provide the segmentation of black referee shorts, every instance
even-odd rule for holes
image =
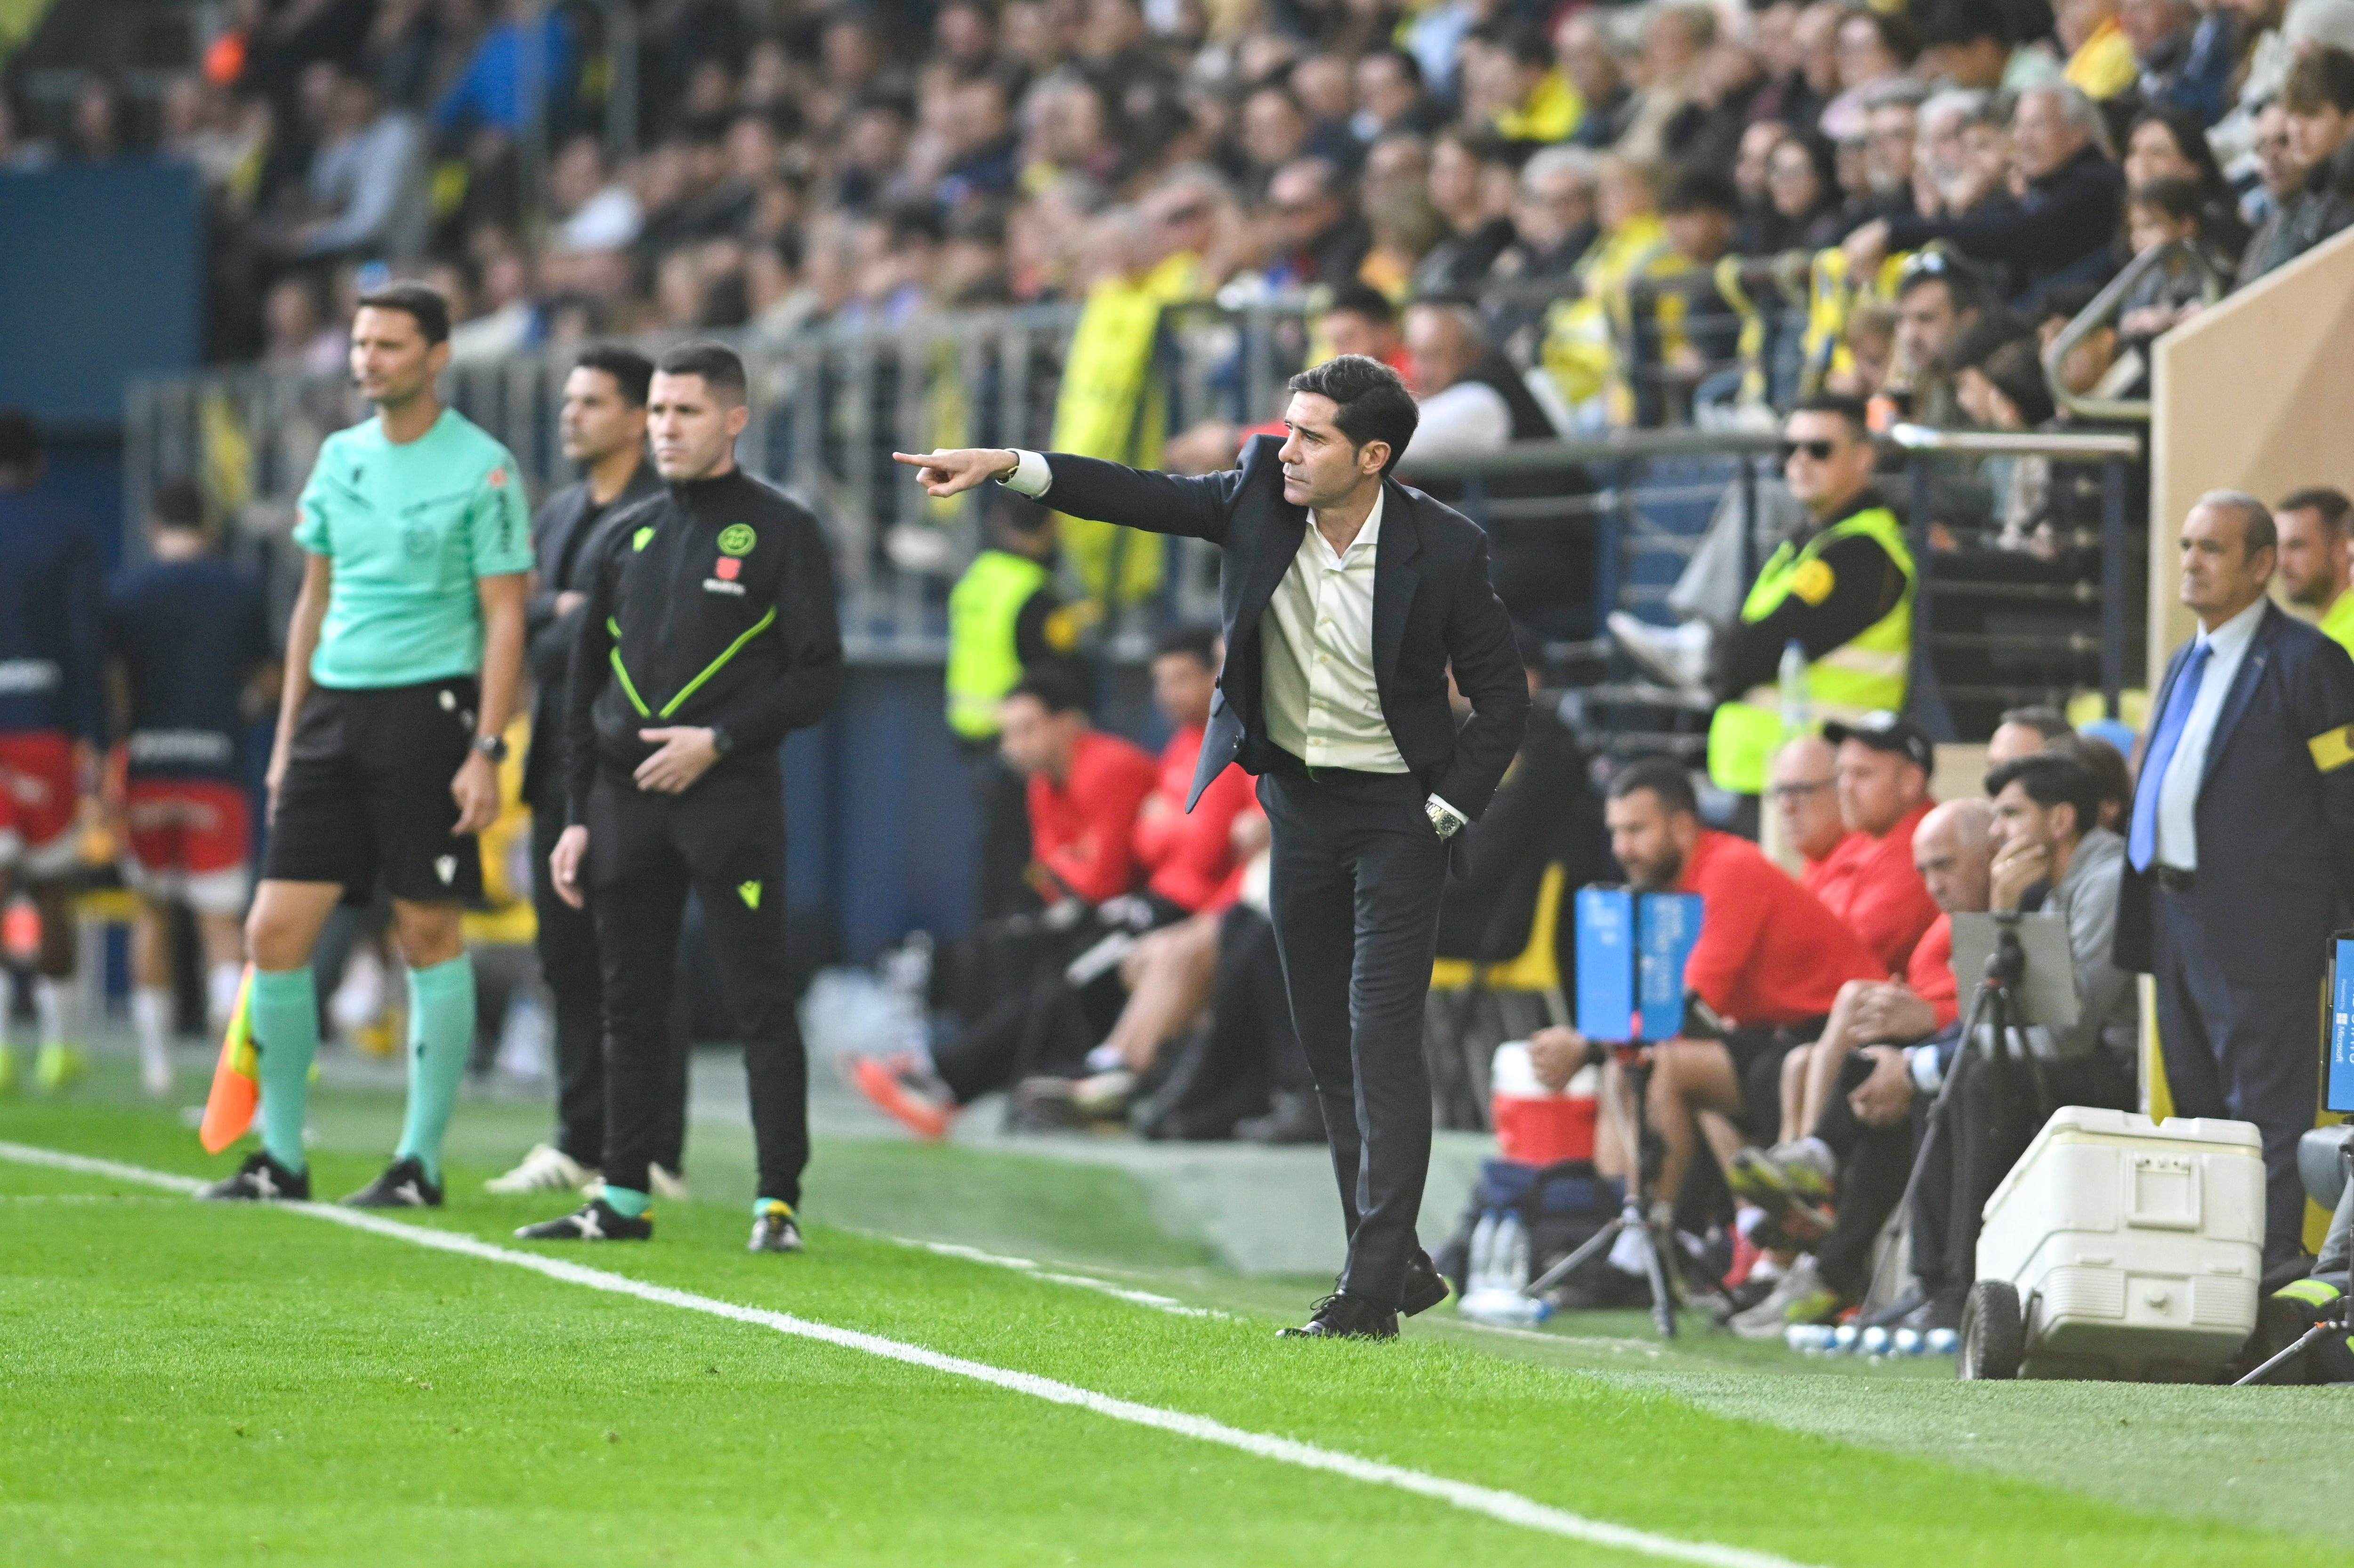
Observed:
[[[297,721],[270,830],[262,871],[264,879],[342,884],[347,904],[366,905],[379,885],[393,897],[416,902],[475,902],[482,895],[482,872],[475,838],[452,832],[459,815],[451,783],[470,753],[479,693],[472,676],[365,691],[313,687]]]

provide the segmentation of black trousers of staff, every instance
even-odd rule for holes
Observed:
[[[1316,1080],[1350,1243],[1340,1288],[1391,1308],[1401,1298],[1405,1264],[1419,1245],[1416,1231],[1431,1148],[1432,1108],[1421,1037],[1447,853],[1424,812],[1425,792],[1413,777],[1309,769],[1294,761],[1263,776],[1257,792],[1271,824],[1270,913],[1298,1037]]]

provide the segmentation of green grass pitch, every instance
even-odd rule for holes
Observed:
[[[1636,1563],[1648,1558],[938,1372],[282,1213],[201,1205],[133,1183],[0,1160],[0,1534],[8,1568],[38,1563]],[[696,1128],[696,1201],[661,1205],[653,1245],[536,1249],[624,1275],[1481,1487],[1682,1542],[1826,1565],[2254,1564],[2345,1550],[2354,1414],[2344,1391],[1954,1383],[1948,1363],[1810,1362],[1692,1330],[1661,1349],[1633,1315],[1558,1319],[1539,1336],[1479,1332],[1439,1308],[1388,1346],[1281,1344],[1271,1336],[1319,1283],[1238,1279],[1156,1230],[1119,1173],[953,1149],[825,1140],[811,1172],[810,1254],[793,1260],[744,1255],[748,1157],[740,1130]],[[173,1109],[146,1107],[112,1067],[69,1099],[0,1102],[0,1139],[203,1177],[232,1163],[205,1159]],[[483,1196],[480,1181],[540,1129],[540,1107],[471,1102],[461,1111],[447,1211],[410,1221],[495,1242],[561,1204]],[[398,1113],[390,1095],[323,1091],[314,1171],[327,1197],[372,1175]],[[911,1237],[1038,1260],[1031,1269],[927,1251]]]

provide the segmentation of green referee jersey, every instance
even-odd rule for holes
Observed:
[[[527,503],[518,467],[505,447],[455,410],[446,408],[426,434],[408,443],[388,442],[376,418],[337,432],[325,440],[302,496],[294,543],[332,562],[332,588],[310,674],[320,685],[343,689],[387,688],[476,673],[481,667],[483,635],[476,578],[527,572],[534,565]]]

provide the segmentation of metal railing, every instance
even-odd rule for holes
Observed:
[[[945,652],[947,589],[983,542],[988,488],[943,504],[927,497],[888,452],[948,445],[1048,447],[1076,307],[1055,306],[926,317],[896,328],[834,327],[777,342],[739,334],[751,373],[753,413],[738,451],[746,467],[801,494],[826,523],[836,546],[845,636],[854,658],[935,660]],[[2143,541],[2125,524],[2139,468],[2133,437],[1970,433],[1903,428],[1890,440],[1906,475],[1889,482],[1911,525],[1925,587],[1916,620],[1924,670],[1916,704],[1943,734],[1980,731],[1990,710],[2096,686],[2114,703],[2124,678]],[[1523,620],[1592,667],[1606,612],[1621,609],[1661,621],[1691,609],[1670,597],[1724,507],[1738,520],[1732,572],[1744,586],[1774,542],[1763,523],[1789,512],[1764,506],[1772,433],[1689,429],[1621,429],[1403,467],[1404,477],[1459,506],[1495,535],[1500,589]],[[125,497],[135,517],[163,478],[199,476],[251,541],[282,541],[321,440],[366,411],[343,382],[246,370],[138,382],[128,398]],[[1267,417],[1307,343],[1298,302],[1172,310],[1156,351],[1172,431],[1207,418],[1246,423]],[[452,403],[509,446],[535,497],[570,480],[557,443],[556,418],[569,355],[554,351],[451,369],[444,387]],[[1117,660],[1138,656],[1159,624],[1215,618],[1217,555],[1200,541],[1171,540],[1159,589],[1108,618],[1097,652]],[[1692,719],[1658,690],[1596,667],[1587,683],[1600,728],[1688,736]],[[2061,477],[2033,538],[2006,540],[1986,462],[2040,461]]]
[[[2149,398],[2101,397],[2070,389],[2063,370],[2069,356],[2094,333],[2117,323],[2129,295],[2146,278],[2163,269],[2172,277],[2187,271],[2198,281],[2201,305],[2213,305],[2231,285],[2203,251],[2190,242],[2177,240],[2136,256],[2054,338],[2042,354],[2042,366],[2056,406],[2080,419],[2126,422],[2147,425],[2152,417]]]

